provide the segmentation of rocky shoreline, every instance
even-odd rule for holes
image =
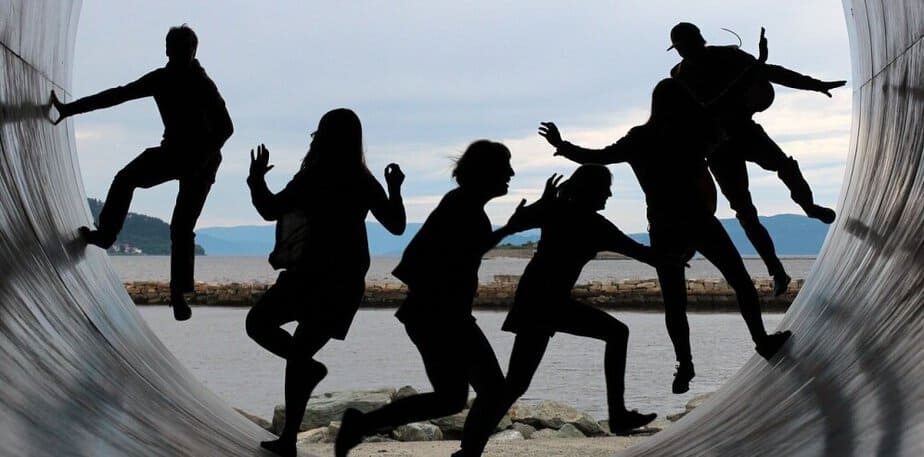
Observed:
[[[559,402],[546,400],[534,403],[516,402],[495,429],[491,439],[492,443],[534,440],[603,437],[612,436],[606,421],[598,421],[586,413]],[[379,408],[391,402],[417,393],[412,387],[406,386],[398,389],[390,388],[360,391],[335,392],[312,396],[300,427],[298,438],[300,446],[334,442],[340,427],[340,419],[347,408],[354,408],[366,412]],[[460,439],[472,399],[466,409],[457,414],[424,422],[411,423],[390,429],[378,430],[376,434],[366,437],[364,443],[428,442]],[[648,436],[666,428],[703,403],[712,394],[705,394],[693,398],[687,404],[685,410],[656,420],[646,427],[634,430],[629,436]],[[267,431],[278,434],[285,421],[284,405],[277,405],[271,421],[240,410],[237,411]]]
[[[657,279],[642,279],[592,283],[577,285],[573,290],[574,297],[605,309],[647,311],[660,311],[662,307],[661,290]],[[259,283],[239,283],[217,284],[197,283],[190,300],[192,305],[251,307],[265,292],[271,284]],[[737,302],[733,291],[724,280],[706,279],[688,279],[687,284],[689,311],[713,312],[738,311]],[[506,310],[511,306],[519,277],[515,275],[496,275],[492,283],[480,285],[474,304],[476,308]],[[362,307],[373,308],[395,308],[401,304],[407,292],[406,286],[398,283],[368,283]],[[169,285],[165,282],[145,282],[125,282],[126,291],[136,305],[156,305],[169,303]],[[764,310],[784,312],[801,289],[804,280],[799,279],[793,280],[786,293],[777,298],[772,295],[772,282],[769,278],[754,280]]]

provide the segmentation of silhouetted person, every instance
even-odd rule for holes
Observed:
[[[632,240],[598,212],[604,208],[609,197],[612,177],[606,166],[588,164],[580,167],[556,190],[556,175],[549,179],[542,199],[522,211],[529,226],[541,227],[541,234],[535,254],[528,264],[520,280],[513,305],[503,325],[503,330],[513,332],[516,336],[507,371],[505,395],[494,411],[493,419],[474,429],[478,435],[472,438],[473,446],[463,451],[466,457],[480,455],[494,427],[517,399],[526,392],[553,335],[559,332],[601,340],[606,343],[604,359],[610,429],[615,433],[628,431],[651,422],[657,415],[626,410],[623,396],[629,328],[607,312],[572,299],[571,292],[584,266],[601,251],[619,252],[655,266],[665,262],[653,250]]]
[[[705,155],[715,140],[716,129],[700,106],[676,80],[666,79],[658,83],[653,92],[651,116],[645,124],[633,128],[621,140],[601,150],[585,149],[562,140],[557,127],[552,123],[543,123],[539,133],[558,149],[556,153],[576,162],[605,164],[627,162],[632,168],[646,197],[651,246],[664,256],[690,259],[697,250],[718,268],[735,292],[740,311],[759,354],[768,359],[776,353],[790,335],[789,331],[767,335],[763,324],[757,292],[737,250],[715,215],[715,188],[706,166]],[[656,268],[664,300],[667,329],[673,344],[678,364],[672,389],[674,393],[685,393],[694,374],[686,310],[687,303],[685,274],[682,266],[666,264]]]
[[[365,220],[369,211],[390,232],[397,235],[405,230],[406,218],[400,190],[404,175],[395,163],[385,168],[386,192],[365,165],[361,123],[356,114],[349,109],[335,109],[322,116],[300,169],[282,191],[274,194],[268,189],[263,176],[271,169],[268,150],[261,144],[252,156],[248,181],[254,206],[264,219],[277,221],[277,244],[269,259],[274,268],[283,268],[275,283],[249,312],[246,319],[246,332],[255,342],[286,361],[285,382],[285,424],[278,440],[262,442],[263,447],[283,456],[296,456],[296,438],[311,392],[327,374],[326,367],[313,357],[331,338],[344,340],[364,293],[364,278],[370,264]],[[299,322],[292,335],[280,327],[291,321]],[[290,225],[280,230],[279,224]]]
[[[194,31],[185,25],[170,28],[166,37],[167,64],[124,86],[114,88],[68,103],[61,103],[52,91],[52,103],[60,115],[58,121],[70,116],[120,104],[127,101],[147,97],[154,97],[164,125],[163,138],[159,147],[148,148],[117,173],[110,187],[95,231],[85,227],[80,228],[81,237],[88,243],[107,249],[113,244],[123,225],[135,188],[148,188],[173,180],[179,180],[179,189],[171,222],[171,265],[170,272],[171,302],[176,320],[187,320],[192,314],[182,294],[193,291],[194,282],[195,226],[215,177],[221,160],[220,149],[233,132],[232,122],[217,88],[195,57],[198,41]]]
[[[396,314],[420,353],[434,391],[399,399],[379,409],[364,414],[352,408],[345,412],[335,446],[335,456],[344,457],[367,434],[381,427],[398,425],[451,415],[465,409],[470,384],[477,394],[465,424],[466,436],[476,436],[467,432],[475,424],[483,424],[490,416],[490,408],[500,400],[504,384],[504,377],[494,352],[472,314],[472,303],[478,284],[478,271],[483,255],[506,236],[520,230],[518,215],[525,202],[521,203],[506,225],[494,231],[483,208],[489,200],[507,194],[509,180],[515,174],[510,164],[510,151],[502,144],[480,139],[471,144],[457,161],[453,173],[459,186],[446,194],[408,245],[393,273],[408,286],[408,295]],[[463,449],[468,445],[463,438]]]
[[[749,239],[767,266],[769,274],[774,278],[774,294],[779,295],[785,292],[791,280],[776,254],[770,234],[760,222],[749,189],[746,161],[753,162],[765,170],[774,171],[790,191],[791,199],[801,207],[808,216],[829,224],[835,219],[835,211],[816,204],[809,185],[804,178],[795,159],[786,155],[753,118],[754,114],[769,107],[774,98],[773,83],[793,88],[820,92],[830,97],[829,90],[845,85],[845,81],[821,81],[795,72],[780,66],[765,63],[767,52],[763,29],[760,44],[760,60],[734,46],[706,46],[706,42],[695,25],[688,23],[678,23],[671,31],[672,48],[684,59],[671,70],[671,76],[682,82],[719,122],[725,138],[709,158],[709,167]]]

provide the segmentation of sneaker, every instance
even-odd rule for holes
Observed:
[[[622,414],[618,416],[611,416],[608,422],[611,434],[623,434],[637,428],[643,427],[653,421],[658,415],[654,413],[644,414],[640,413],[636,410],[626,411]]]
[[[340,429],[337,435],[334,449],[335,453],[335,457],[346,457],[351,449],[360,443],[363,437],[363,432],[360,425],[363,414],[358,410],[354,408],[347,408],[342,416]]]
[[[110,248],[115,243],[115,237],[106,236],[98,230],[93,230],[86,226],[82,226],[78,228],[78,232],[81,239],[89,245],[94,245],[104,249]]]
[[[675,394],[681,394],[687,392],[689,389],[689,383],[695,376],[694,368],[692,363],[678,363],[674,377],[672,388],[672,392]]]
[[[780,273],[773,276],[774,282],[773,288],[773,292],[774,296],[779,296],[783,294],[787,291],[792,279],[788,274],[784,273]]]
[[[757,344],[755,348],[756,352],[764,358],[768,360],[773,357],[791,336],[791,331],[787,331],[779,332],[764,336]]]
[[[816,204],[813,204],[805,209],[805,212],[808,217],[812,218],[817,219],[826,224],[831,224],[835,220],[836,214],[834,210],[826,207],[821,206]]]
[[[170,305],[172,308],[175,320],[180,321],[184,321],[190,319],[191,315],[191,309],[185,299],[181,294],[170,299],[172,300]]]
[[[260,444],[261,447],[277,455],[284,457],[297,457],[297,450],[295,441],[285,442],[281,439],[269,441],[262,441]]]

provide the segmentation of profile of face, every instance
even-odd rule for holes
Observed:
[[[510,161],[510,156],[508,155],[504,158],[498,158],[496,164],[486,171],[484,183],[489,194],[492,198],[508,194],[510,180],[515,174]]]
[[[471,144],[457,161],[453,174],[460,186],[485,196],[489,199],[507,194],[510,180],[515,174],[511,164],[511,155],[508,148],[500,143],[484,140],[480,140]]]
[[[595,211],[599,211],[605,208],[607,200],[612,196],[611,188],[612,176],[608,169],[601,165],[591,164],[579,167],[565,185],[567,198],[581,207]]]
[[[607,201],[612,195],[610,183],[596,182],[588,189],[587,200],[588,206],[597,211],[604,209]]]

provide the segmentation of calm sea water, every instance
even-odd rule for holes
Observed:
[[[147,306],[138,308],[145,319],[167,346],[198,379],[232,405],[271,419],[274,405],[283,402],[284,363],[249,340],[244,331],[245,308],[194,308],[193,319],[184,323],[176,323],[168,307]],[[661,416],[681,410],[687,401],[695,395],[716,390],[754,354],[743,320],[736,314],[690,314],[691,334],[697,374],[687,395],[672,395],[670,389],[674,367],[672,350],[660,313],[612,313],[631,329],[626,380],[626,405],[644,412],[656,412]],[[360,310],[345,341],[332,341],[316,357],[329,367],[329,376],[318,386],[317,393],[334,391],[410,385],[423,392],[430,389],[419,355],[390,310]],[[554,337],[525,400],[555,399],[586,411],[599,419],[606,418],[605,388],[603,369],[604,343],[559,333]],[[499,329],[505,312],[475,312],[478,322],[488,336],[502,366],[506,367],[514,336]],[[774,329],[783,315],[772,314],[763,316],[768,329]]]
[[[207,386],[231,404],[267,418],[271,417],[274,405],[283,402],[284,363],[249,340],[244,331],[245,308],[194,308],[193,320],[181,324],[174,321],[168,307],[146,306],[138,309],[171,351]],[[612,313],[631,328],[627,376],[626,404],[630,408],[655,412],[661,416],[681,410],[692,396],[716,390],[755,353],[739,314],[690,314],[691,336],[698,373],[688,394],[674,395],[669,392],[674,368],[673,354],[660,313],[619,313]],[[345,341],[332,341],[317,357],[329,367],[329,375],[316,390],[321,392],[411,385],[424,392],[430,389],[419,356],[391,310],[360,310]],[[555,336],[525,400],[553,399],[563,401],[602,419],[606,416],[603,358],[604,344],[597,341],[562,334]],[[276,274],[262,257],[208,257],[197,257],[196,280],[214,283],[275,281]],[[125,281],[167,281],[169,265],[167,256],[111,257],[116,270]],[[654,278],[653,268],[632,260],[591,261],[583,272],[580,282]],[[506,313],[483,311],[475,315],[491,341],[502,366],[506,367],[514,336],[499,329]],[[485,259],[480,272],[481,282],[489,282],[498,274],[521,274],[526,265],[526,259]],[[395,257],[373,257],[367,281],[398,281],[389,274],[399,259]],[[705,260],[694,259],[686,273],[689,278],[720,278],[719,272]],[[799,257],[783,259],[792,278],[805,278],[815,258]],[[766,271],[759,259],[744,259],[753,277],[766,277]],[[782,315],[764,315],[768,330],[775,328]]]
[[[277,276],[264,257],[237,257],[203,256],[196,259],[196,280],[213,283],[248,282],[273,282]],[[111,256],[110,259],[124,281],[167,281],[169,273],[169,256]],[[633,260],[596,260],[589,263],[584,269],[579,282],[600,281],[610,281],[614,279],[646,279],[656,277],[654,269],[647,265]],[[481,282],[490,283],[496,274],[521,274],[527,263],[527,259],[498,258],[483,261],[479,273]],[[389,274],[398,262],[399,257],[373,257],[366,281],[393,282],[399,281]],[[702,259],[693,259],[687,272],[687,278],[706,279],[721,278],[720,272],[710,263]],[[814,263],[814,257],[789,257],[782,260],[792,278],[805,278]],[[759,258],[745,258],[745,264],[752,277],[768,277],[765,267]]]

